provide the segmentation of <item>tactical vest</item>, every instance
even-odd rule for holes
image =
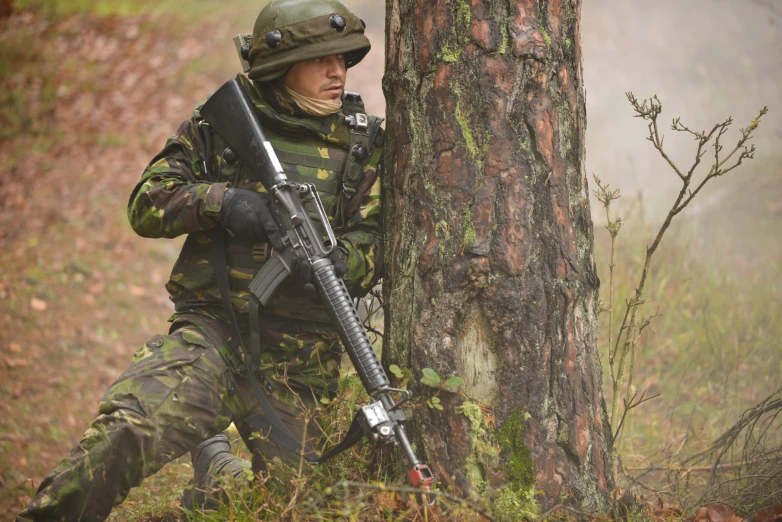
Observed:
[[[274,148],[286,175],[291,181],[312,183],[317,189],[333,228],[337,234],[349,216],[344,215],[345,204],[353,194],[362,174],[364,163],[370,155],[382,119],[366,115],[360,97],[353,93],[345,93],[342,112],[327,140],[316,132],[316,126],[322,124],[322,118],[295,118],[277,115],[268,107],[259,116],[266,135]],[[173,269],[169,290],[178,308],[180,304],[188,307],[213,304],[219,307],[220,297],[212,265],[212,247],[209,233],[189,234],[178,260]],[[235,308],[242,314],[248,311],[248,285],[269,257],[271,246],[267,243],[252,243],[228,239],[226,247],[226,256],[232,301]],[[266,193],[265,189],[256,175],[236,155],[216,133],[206,130],[211,133],[212,167],[215,182],[230,182],[231,186]],[[272,314],[313,321],[329,322],[330,318],[325,310],[305,295],[295,284],[291,283],[283,287],[268,306],[261,309],[261,314]],[[196,120],[201,119],[196,109]],[[313,219],[318,220],[318,215],[312,214]],[[182,292],[177,285],[187,290]]]

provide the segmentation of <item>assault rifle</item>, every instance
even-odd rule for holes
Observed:
[[[288,181],[270,142],[266,138],[249,99],[237,79],[232,79],[217,90],[202,107],[200,115],[258,177],[271,197],[270,207],[280,229],[285,247],[270,258],[248,286],[262,306],[268,303],[280,285],[288,279],[297,263],[310,263],[315,285],[362,383],[372,400],[358,411],[344,440],[335,448],[313,462],[320,463],[366,436],[377,443],[400,444],[412,468],[409,474],[413,486],[429,490],[434,480],[431,470],[417,458],[402,425],[406,418],[399,406],[412,395],[409,391],[392,388],[389,380],[376,355],[343,280],[337,276],[329,255],[338,244],[314,184]],[[319,217],[320,225],[325,232],[325,240],[307,209],[312,209]],[[394,394],[402,394],[399,402],[394,400]]]

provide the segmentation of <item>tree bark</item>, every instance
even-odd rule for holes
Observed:
[[[593,253],[593,233],[584,163],[585,108],[579,28],[581,0],[387,0],[387,54],[384,84],[388,114],[384,184],[386,236],[386,316],[385,361],[411,370],[416,377],[410,386],[424,398],[438,392],[445,410],[417,407],[411,429],[418,448],[446,488],[492,500],[499,519],[513,520],[513,513],[550,507],[565,499],[590,510],[606,507],[611,489],[611,438],[601,386],[601,369],[596,350],[598,284]],[[423,387],[417,382],[423,368],[432,368],[444,378],[457,375],[466,380],[459,393]]]

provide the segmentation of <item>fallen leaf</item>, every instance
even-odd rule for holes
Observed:
[[[766,510],[758,511],[752,514],[751,519],[752,517],[753,522],[782,522],[782,505],[777,505],[772,508]]]
[[[21,345],[17,343],[13,342],[12,342],[10,343],[9,344],[9,351],[12,353],[16,354],[21,353]]]
[[[24,380],[19,380],[15,383],[11,384],[11,398],[18,399],[22,395],[24,386]]]
[[[376,495],[376,501],[377,505],[381,506],[387,509],[394,510],[399,509],[398,495],[396,492],[386,491],[382,491]]]
[[[48,303],[41,299],[35,298],[37,297],[32,297],[30,301],[30,305],[33,310],[38,312],[42,312],[46,311],[48,307]]]
[[[26,367],[30,364],[26,359],[20,358],[4,358],[4,363],[8,368],[12,369],[20,367]]]
[[[655,509],[652,513],[654,519],[660,521],[665,521],[676,520],[680,519],[682,514],[681,510],[675,508],[669,507],[664,507],[666,508]]]
[[[758,511],[754,513],[751,516],[753,522],[770,522],[770,517],[768,512],[766,511]]]
[[[731,522],[735,514],[732,509],[722,504],[714,503],[716,504],[711,504],[701,507],[696,513],[692,521],[693,522]]]

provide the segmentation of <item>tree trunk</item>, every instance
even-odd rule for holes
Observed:
[[[445,410],[417,408],[411,428],[418,449],[446,488],[490,499],[500,521],[556,504],[564,499],[588,509],[605,508],[611,489],[611,437],[601,387],[601,370],[596,350],[598,282],[593,254],[593,233],[584,163],[585,110],[579,29],[581,0],[387,0],[387,56],[384,83],[387,107],[385,182],[387,332],[384,349],[385,361],[412,370],[416,378],[410,385],[423,398],[438,392]],[[422,368],[432,368],[444,378],[456,375],[466,380],[460,394],[419,385]]]

